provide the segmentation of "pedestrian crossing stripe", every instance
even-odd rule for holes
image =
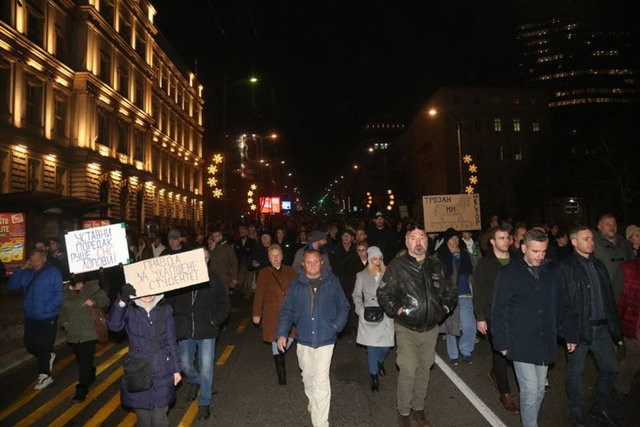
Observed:
[[[8,417],[38,395],[43,390],[32,390],[35,384],[35,380],[27,386],[28,392],[10,406],[0,412],[0,421]],[[72,354],[65,358],[54,364],[51,374],[53,376],[67,366],[70,362],[74,360],[75,356]],[[116,344],[113,342],[109,342],[104,345],[99,345],[94,357],[100,357]]]
[[[77,380],[61,392],[34,411],[16,425],[19,427],[31,425],[41,418],[64,400],[70,397],[75,390],[75,386],[77,385]],[[107,369],[126,354],[129,348],[127,346],[117,352],[108,358],[106,361],[99,365],[96,371],[96,375],[98,375],[102,372]]]
[[[216,363],[216,365],[224,365],[231,354],[235,347],[235,345],[226,345],[225,349],[221,355]]]
[[[90,404],[101,394],[121,377],[123,373],[123,367],[121,367],[112,373],[103,381],[90,391],[83,402],[79,402],[74,404],[66,411],[53,421],[49,426],[52,427],[59,427],[63,426]]]
[[[248,318],[244,318],[239,325],[236,331],[239,334],[244,332],[248,324],[249,320]]]
[[[198,408],[197,400],[196,400],[191,403],[191,404],[185,413],[177,427],[187,427],[191,426],[194,421],[197,414]]]
[[[118,427],[134,427],[137,421],[137,416],[134,412],[130,412],[118,425]]]
[[[99,427],[120,405],[120,392],[118,391],[115,395],[90,418],[84,425],[84,427]]]

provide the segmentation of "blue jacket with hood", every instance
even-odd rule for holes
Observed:
[[[62,301],[63,293],[63,282],[61,273],[58,268],[48,262],[39,270],[16,268],[8,283],[7,287],[12,290],[21,289],[25,290],[25,297],[23,303],[24,314],[26,318],[38,320],[47,319],[58,316]]]

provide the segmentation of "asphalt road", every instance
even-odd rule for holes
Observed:
[[[295,346],[287,353],[288,386],[278,386],[269,345],[261,342],[261,331],[250,323],[250,308],[248,304],[234,299],[234,305],[227,328],[218,339],[212,417],[204,422],[196,420],[197,403],[185,402],[186,387],[179,387],[177,401],[169,412],[171,425],[268,426],[311,426],[295,354]],[[33,391],[36,369],[35,362],[27,362],[0,376],[0,425],[33,425],[42,426],[83,425],[126,426],[135,424],[135,415],[122,408],[119,402],[119,383],[123,359],[127,346],[126,337],[112,336],[113,340],[98,347],[96,361],[99,375],[86,401],[80,404],[72,402],[77,376],[77,366],[69,346],[63,345],[58,348],[54,372],[54,383],[40,392]],[[483,339],[477,344],[472,365],[449,366],[443,340],[438,341],[438,355],[445,362],[437,362],[432,371],[426,406],[427,416],[434,426],[453,426],[520,425],[519,417],[503,410],[487,374],[490,364],[488,343]],[[331,370],[332,397],[330,423],[336,426],[392,426],[396,423],[395,400],[395,351],[391,352],[386,362],[387,376],[380,380],[380,393],[372,393],[369,389],[365,350],[355,344],[355,336],[343,336],[335,347]],[[539,421],[541,426],[570,426],[563,382],[564,354],[559,346],[558,361],[549,374],[551,389],[545,396]],[[610,408],[624,426],[640,426],[640,381],[636,381],[631,396],[623,400],[613,395]],[[585,374],[585,406],[589,403],[596,372],[593,362],[589,360]],[[597,422],[588,419],[588,426],[598,426]],[[518,390],[512,374],[512,390]]]

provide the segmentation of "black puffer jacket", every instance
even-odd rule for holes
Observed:
[[[443,321],[447,314],[446,306],[451,313],[458,301],[457,288],[453,285],[451,277],[445,274],[445,268],[443,263],[434,257],[427,257],[422,265],[414,258],[407,254],[405,254],[392,260],[384,274],[380,286],[377,291],[377,298],[380,305],[388,316],[395,319],[397,323],[412,330],[420,332],[430,330]],[[399,316],[396,311],[403,306],[404,310]]]
[[[167,298],[173,309],[176,334],[178,341],[190,338],[197,339],[208,339],[217,337],[220,324],[226,319],[229,313],[230,303],[227,289],[219,278],[213,271],[209,270],[210,281],[202,284],[181,289]]]

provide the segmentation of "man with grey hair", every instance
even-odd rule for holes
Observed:
[[[597,227],[599,232],[594,235],[595,249],[594,254],[596,258],[603,262],[607,270],[613,286],[614,298],[617,300],[621,294],[623,286],[623,273],[620,264],[634,258],[633,250],[628,240],[617,234],[617,222],[615,217],[610,214],[605,214],[600,217]]]
[[[523,256],[514,259],[500,270],[496,280],[491,312],[493,340],[494,348],[513,362],[520,389],[520,407],[521,419],[524,427],[535,427],[545,388],[545,382],[548,368],[555,360],[557,331],[556,324],[557,312],[556,305],[559,276],[553,263],[544,263],[548,245],[548,237],[545,232],[533,229],[526,232],[521,245]]]

